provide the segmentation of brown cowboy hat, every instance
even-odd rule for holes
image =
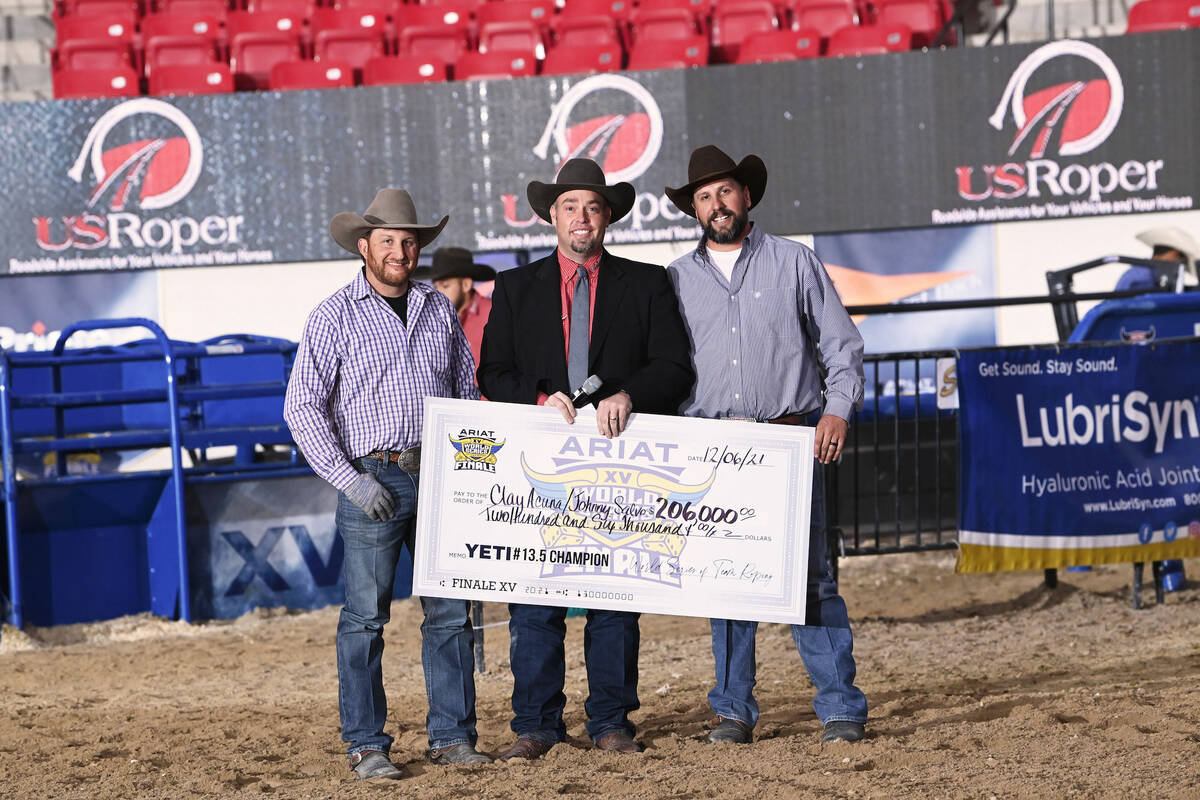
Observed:
[[[682,211],[692,217],[696,216],[693,201],[693,196],[697,188],[724,177],[733,177],[749,189],[751,209],[757,205],[764,193],[767,180],[767,170],[761,158],[755,154],[748,155],[738,163],[714,145],[706,145],[693,151],[690,157],[688,171],[688,183],[678,188],[666,187],[665,192],[669,199]]]
[[[374,199],[362,216],[351,212],[341,212],[333,217],[330,224],[330,233],[335,242],[344,249],[356,255],[360,255],[357,243],[359,239],[368,237],[371,230],[382,228],[414,231],[417,236],[419,244],[423,247],[435,239],[449,220],[448,214],[434,225],[418,224],[414,203],[408,192],[402,189],[385,188],[378,191]]]
[[[530,205],[538,216],[548,222],[552,221],[548,210],[559,195],[572,190],[587,190],[595,192],[604,197],[611,210],[610,223],[618,221],[632,209],[636,199],[636,192],[631,183],[623,182],[607,186],[603,170],[595,161],[585,158],[574,158],[565,162],[559,171],[554,183],[550,184],[534,181],[527,186],[527,195]]]
[[[490,266],[474,262],[471,252],[463,247],[441,247],[434,252],[431,267],[418,267],[412,274],[413,279],[436,281],[441,279],[458,277],[469,278],[475,281],[488,281],[496,279],[496,271]]]

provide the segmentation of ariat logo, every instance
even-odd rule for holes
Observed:
[[[494,432],[490,430],[463,429],[459,432],[457,439],[453,436],[448,438],[456,451],[454,458],[454,469],[490,472],[495,473],[498,460],[496,454],[504,447],[505,441],[497,441]]]

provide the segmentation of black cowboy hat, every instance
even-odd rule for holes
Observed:
[[[636,190],[627,181],[608,186],[602,168],[594,160],[583,158],[574,158],[565,162],[559,171],[554,183],[548,184],[533,180],[527,187],[527,196],[530,204],[536,214],[545,221],[551,221],[549,209],[559,195],[572,190],[588,190],[604,196],[611,210],[610,224],[620,219],[632,209],[636,199]]]
[[[371,230],[381,228],[413,231],[417,236],[420,246],[424,247],[435,239],[449,220],[448,214],[437,223],[432,225],[418,224],[414,203],[408,192],[402,189],[385,188],[378,191],[374,199],[362,216],[352,212],[342,212],[334,216],[330,224],[330,235],[342,248],[356,255],[360,255],[357,243],[359,239],[368,237]]]
[[[682,211],[692,217],[696,216],[693,201],[695,189],[724,177],[732,177],[749,189],[751,209],[757,205],[764,193],[767,180],[767,171],[764,163],[759,156],[751,154],[738,163],[714,145],[706,145],[693,151],[690,157],[688,171],[688,183],[678,188],[666,187],[665,192],[669,199]]]
[[[418,267],[412,274],[413,279],[434,281],[456,277],[469,278],[475,281],[488,281],[496,279],[496,271],[490,266],[474,262],[471,252],[464,247],[440,247],[433,254],[431,267]]]

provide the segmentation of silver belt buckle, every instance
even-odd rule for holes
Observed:
[[[395,462],[400,469],[411,474],[419,474],[421,455],[421,445],[415,445],[400,452],[395,458]]]

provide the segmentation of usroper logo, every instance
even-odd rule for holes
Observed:
[[[41,216],[33,218],[38,246],[42,251],[93,250],[100,248],[168,251],[177,255],[192,245],[220,245],[239,242],[243,216],[145,216],[141,213],[168,208],[186,198],[195,187],[204,167],[204,147],[199,131],[185,113],[165,102],[150,98],[137,98],[112,107],[97,119],[83,141],[78,157],[66,173],[75,183],[92,187],[78,199],[85,210],[59,217]],[[133,130],[150,132],[136,137]]]
[[[1099,48],[1087,42],[1064,40],[1047,44],[1030,53],[1013,72],[988,123],[1003,132],[1011,119],[1013,135],[1006,154],[1011,157],[1027,154],[1027,160],[956,167],[958,195],[965,200],[1036,198],[1098,201],[1118,189],[1129,193],[1158,190],[1159,174],[1164,165],[1162,159],[1130,160],[1118,165],[1107,161],[1084,162],[1077,159],[1101,146],[1116,129],[1124,109],[1125,92],[1120,73],[1113,61]],[[1066,80],[1037,83],[1038,74],[1050,64],[1056,76],[1066,74]]]
[[[614,74],[600,74],[583,79],[571,86],[551,108],[546,125],[532,152],[541,159],[552,162],[554,171],[571,158],[582,157],[594,160],[601,166],[609,183],[633,182],[648,170],[660,153],[664,135],[664,119],[660,108],[652,93],[638,81],[626,76]],[[630,216],[631,226],[635,230],[660,217],[675,220],[684,218],[663,195],[640,192]],[[502,194],[505,221],[509,227],[526,228],[542,222],[534,215],[522,220],[517,215],[518,193]]]

